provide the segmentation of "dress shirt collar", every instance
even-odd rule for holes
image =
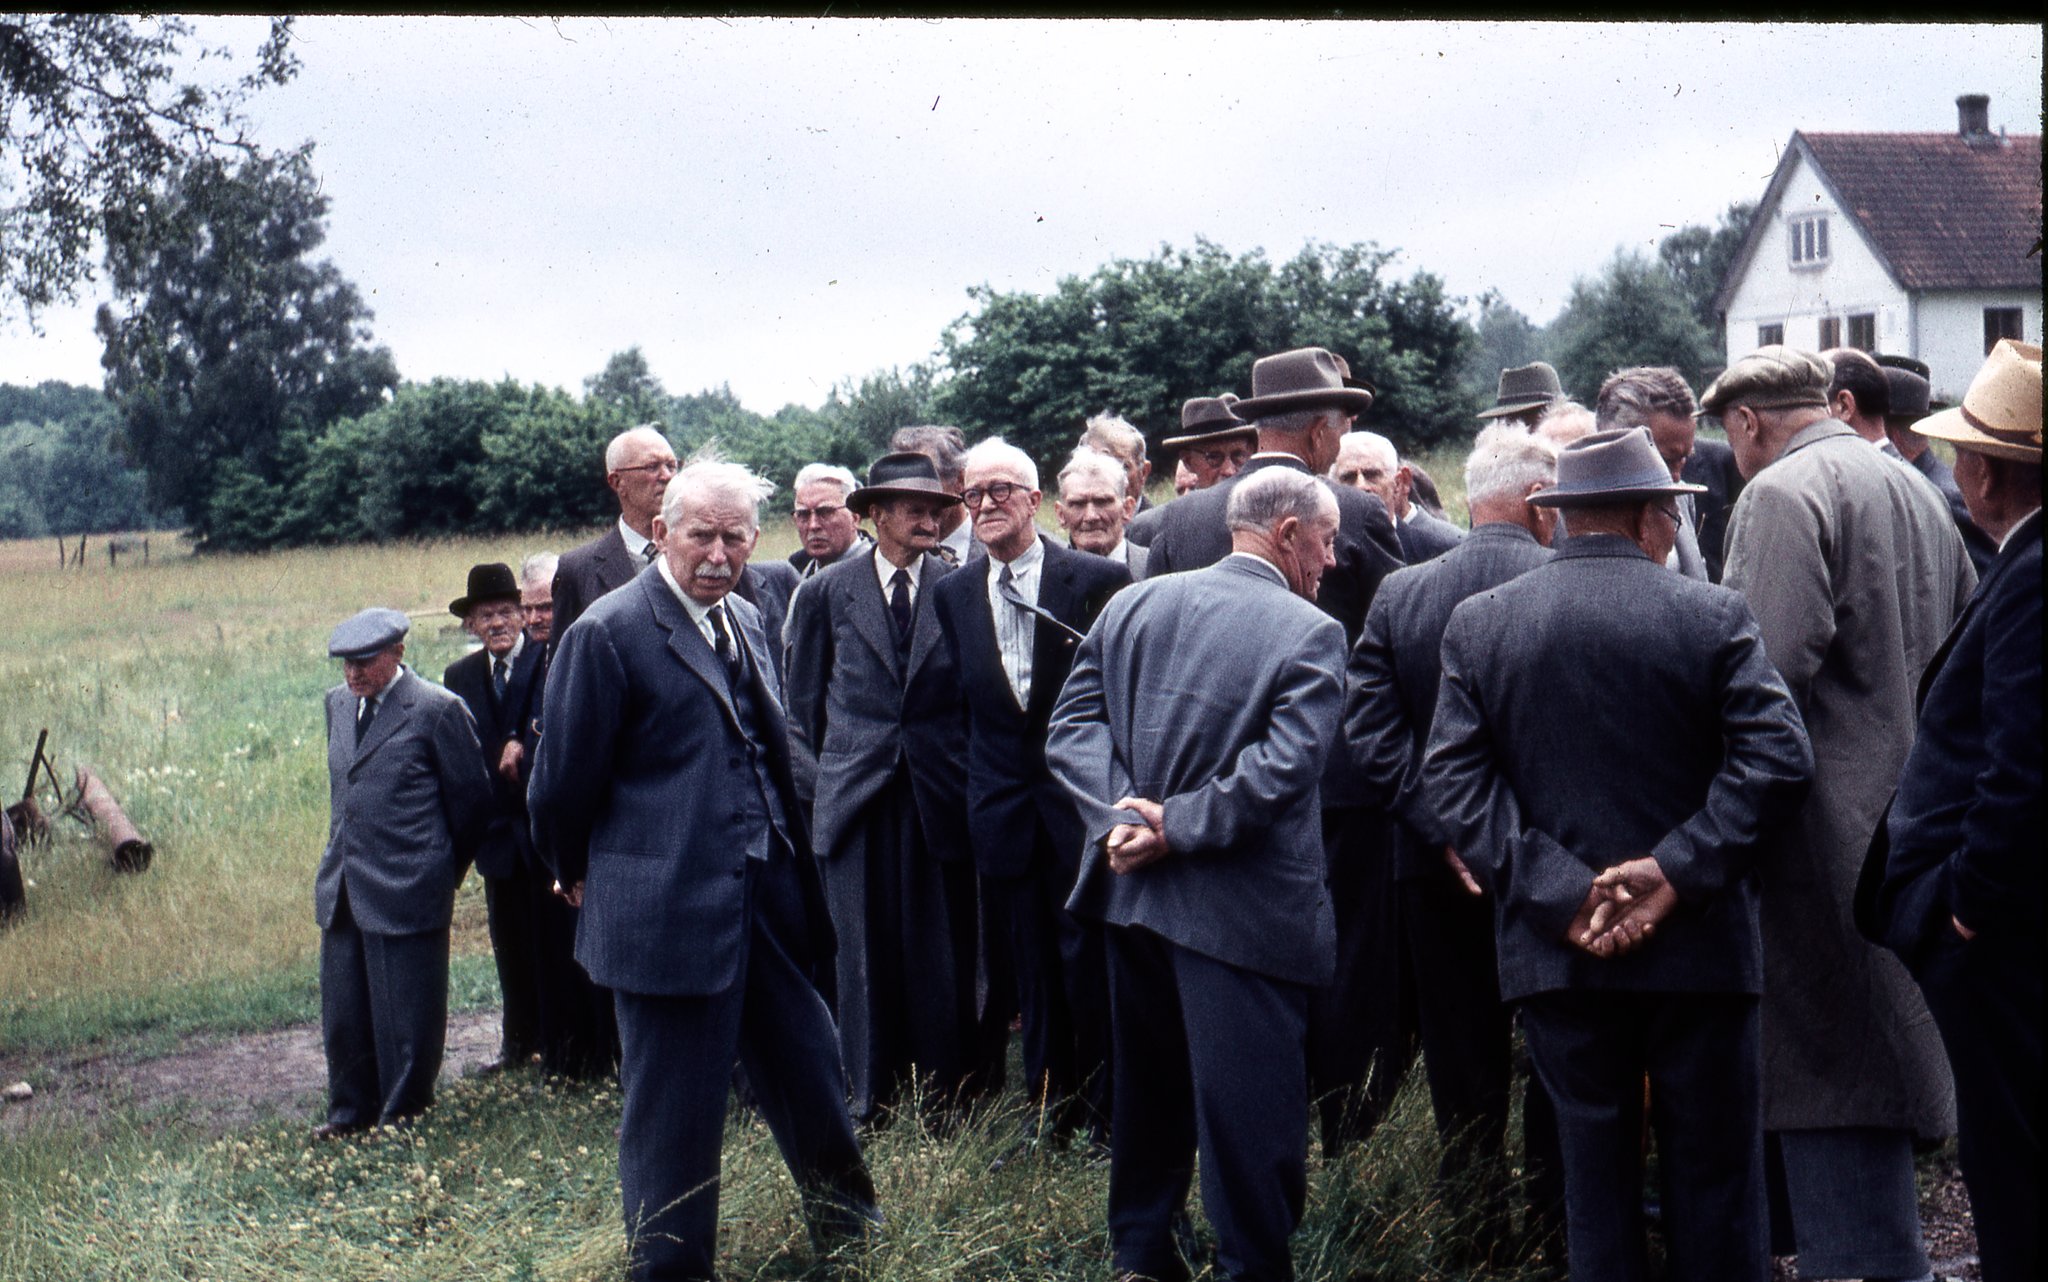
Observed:
[[[1044,550],[1042,537],[1035,537],[1027,549],[1009,563],[998,561],[992,554],[987,558],[990,564],[990,577],[992,582],[1000,576],[1002,566],[1006,564],[1010,567],[1013,580],[1019,579],[1036,572],[1044,562]]]
[[[405,676],[410,669],[402,663],[395,669],[391,678],[381,687],[367,696],[358,697],[358,709],[359,715],[365,702],[381,702],[397,685]]]
[[[657,557],[655,564],[663,581],[681,604],[702,636],[716,648],[716,636],[709,619],[710,606],[699,603],[682,590],[669,567],[666,557]],[[723,597],[718,604],[723,604]]]
[[[1289,587],[1286,575],[1277,566],[1263,558],[1251,553],[1233,551],[1224,559],[1240,561],[1256,567],[1283,587]]]
[[[486,648],[487,664],[494,667],[501,659],[506,665],[508,674],[517,667],[517,663],[525,647],[526,640],[523,628],[516,637],[513,648],[502,656],[490,654]]]
[[[645,564],[645,548],[653,540],[632,529],[621,516],[618,521],[617,526],[621,538],[629,553]]]
[[[872,552],[872,560],[885,600],[891,591],[891,582],[898,568],[884,557],[878,543]],[[905,568],[908,572],[910,594],[914,602],[921,585],[921,576],[924,563],[924,555],[920,554]]]

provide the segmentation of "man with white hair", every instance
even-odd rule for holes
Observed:
[[[1445,826],[1420,793],[1421,766],[1436,703],[1442,638],[1453,608],[1468,597],[1490,591],[1548,560],[1556,516],[1528,499],[1555,484],[1557,447],[1518,424],[1495,424],[1481,431],[1464,470],[1473,531],[1436,560],[1397,571],[1380,587],[1348,664],[1345,738],[1375,799],[1397,817],[1395,865],[1401,934],[1411,962],[1425,1063],[1443,1153],[1438,1174],[1447,1185],[1480,1173],[1486,1182],[1481,1226],[1470,1241],[1473,1264],[1506,1246],[1510,1209],[1501,1179],[1511,1086],[1512,1009],[1501,1000],[1495,952],[1492,902],[1453,850]],[[1561,1232],[1555,1119],[1548,1098],[1533,1075],[1526,1081],[1523,1120],[1535,1238]]]
[[[651,530],[661,555],[628,586],[599,600],[560,637],[550,679],[550,716],[528,795],[536,838],[572,902],[582,905],[576,954],[597,981],[613,989],[621,1041],[620,1183],[635,1279],[709,1278],[715,1266],[718,1180],[729,1084],[736,1064],[744,1066],[758,1107],[789,1164],[819,1249],[879,1221],[873,1187],[849,1118],[833,1019],[815,978],[832,954],[833,938],[796,802],[781,697],[758,610],[731,594],[758,539],[758,507],[772,487],[735,463],[695,463],[673,478]]]
[[[1118,462],[1126,476],[1126,495],[1136,504],[1132,515],[1149,510],[1152,506],[1145,492],[1153,467],[1147,459],[1144,434],[1119,415],[1105,412],[1088,418],[1078,443],[1082,447],[1107,455]]]
[[[1334,481],[1378,494],[1394,521],[1405,559],[1411,565],[1422,563],[1456,546],[1464,533],[1449,521],[1433,515],[1412,500],[1413,469],[1401,461],[1391,439],[1370,431],[1351,431],[1340,438],[1338,456],[1328,473]]]
[[[1279,1279],[1293,1275],[1288,1240],[1305,1207],[1308,1110],[1307,1032],[1311,995],[1335,969],[1335,930],[1321,856],[1320,777],[1340,731],[1344,632],[1313,602],[1326,569],[1334,564],[1339,518],[1334,492],[1307,472],[1271,467],[1234,485],[1226,513],[1233,551],[1204,570],[1149,580],[1114,597],[1084,641],[1052,717],[1046,758],[1077,804],[1087,841],[1069,909],[1107,926],[1115,1064],[1108,1223],[1117,1276],[1186,1278],[1174,1231],[1199,1154],[1203,1207],[1218,1236],[1218,1276]]]
[[[850,469],[816,461],[800,469],[792,483],[794,504],[791,518],[802,545],[787,558],[790,565],[805,580],[855,550],[872,542],[859,528],[859,519],[847,505],[847,499],[859,485]]]
[[[1078,447],[1058,476],[1059,492],[1054,511],[1073,548],[1107,558],[1127,567],[1133,579],[1144,577],[1148,551],[1125,538],[1126,523],[1136,507],[1126,492],[1126,472],[1114,458],[1090,449]]]

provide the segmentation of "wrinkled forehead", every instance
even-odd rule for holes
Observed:
[[[1339,466],[1354,466],[1364,469],[1376,469],[1382,471],[1391,471],[1398,465],[1396,453],[1388,446],[1379,442],[1348,435],[1341,443],[1337,462]]]
[[[964,484],[968,487],[984,487],[992,483],[1005,482],[1030,488],[1030,481],[1019,466],[1007,459],[975,463],[967,468],[964,475]]]
[[[1089,472],[1077,472],[1061,484],[1060,495],[1062,501],[1071,505],[1086,503],[1097,504],[1119,502],[1124,496],[1122,490],[1108,484],[1104,478]]]

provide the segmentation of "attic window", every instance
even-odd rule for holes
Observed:
[[[1812,215],[1788,220],[1787,225],[1789,240],[1789,262],[1796,267],[1818,266],[1829,260],[1829,238],[1828,217],[1824,215]]]

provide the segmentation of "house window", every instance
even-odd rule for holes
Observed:
[[[1789,259],[1793,266],[1817,266],[1826,262],[1829,257],[1828,219],[1826,215],[1814,215],[1789,220],[1787,224],[1789,239]]]
[[[1987,356],[2000,339],[2010,338],[2023,341],[2022,308],[1984,308],[1984,348]]]
[[[1848,327],[1848,345],[1853,348],[1867,352],[1874,352],[1876,348],[1876,318],[1873,313],[1851,314],[1847,319]]]
[[[1780,324],[1763,324],[1758,326],[1758,346],[1782,345],[1784,341],[1784,326]]]
[[[1825,351],[1841,347],[1841,320],[1837,317],[1822,317],[1819,322],[1819,348]]]

